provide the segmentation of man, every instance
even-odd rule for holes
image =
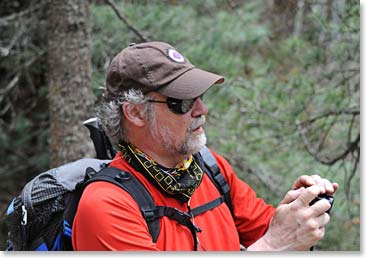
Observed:
[[[201,97],[212,85],[223,83],[224,77],[196,68],[182,55],[170,45],[162,42],[150,42],[139,44],[132,44],[117,55],[112,61],[107,72],[105,97],[106,101],[99,110],[99,116],[105,129],[111,140],[120,150],[110,165],[129,172],[141,182],[152,196],[156,205],[176,208],[181,211],[188,213],[193,209],[218,198],[220,194],[200,163],[197,152],[206,145],[206,137],[203,127],[208,109]],[[221,171],[229,186],[233,213],[225,203],[190,219],[196,230],[195,235],[186,227],[166,217],[160,219],[160,233],[156,242],[153,242],[146,223],[136,202],[127,192],[108,182],[96,182],[89,185],[83,193],[73,225],[73,248],[77,250],[240,250],[240,243],[249,250],[307,250],[323,238],[326,225],[330,218],[326,212],[331,206],[325,199],[310,206],[310,202],[318,195],[323,193],[332,194],[337,190],[338,185],[316,175],[299,177],[276,209],[256,196],[254,191],[234,174],[233,169],[223,157],[211,150]]]

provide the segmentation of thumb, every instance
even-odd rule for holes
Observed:
[[[289,190],[286,194],[282,201],[281,200],[280,204],[288,204],[292,202],[296,199],[302,194],[305,189],[304,187],[300,187],[300,188],[293,190]]]

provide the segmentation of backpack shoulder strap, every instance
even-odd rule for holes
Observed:
[[[138,204],[145,220],[147,224],[154,243],[156,242],[160,231],[160,226],[159,221],[156,217],[154,213],[156,209],[156,206],[150,194],[140,182],[130,173],[119,169],[114,167],[107,167],[94,175],[86,182],[85,186],[93,182],[98,181],[106,181],[114,184],[120,187],[129,193]]]
[[[207,174],[215,185],[220,193],[222,194],[225,202],[229,208],[233,216],[233,208],[231,199],[230,194],[230,189],[228,184],[226,180],[222,174],[217,164],[217,162],[214,156],[206,145],[199,152],[202,158],[207,169],[208,170],[205,170]]]

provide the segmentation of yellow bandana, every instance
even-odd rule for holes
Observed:
[[[160,165],[145,153],[131,144],[123,143],[119,144],[123,158],[137,170],[143,174],[147,179],[158,187],[162,191],[184,202],[187,202],[196,189],[200,184],[202,180],[203,174],[202,170],[195,160],[192,155],[186,159],[180,164],[174,168],[167,168]]]

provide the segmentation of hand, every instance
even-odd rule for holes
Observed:
[[[297,189],[301,187],[308,187],[314,185],[318,185],[322,187],[322,192],[319,194],[327,194],[331,195],[337,190],[339,186],[338,183],[332,183],[328,180],[324,178],[322,178],[318,175],[311,175],[313,176],[306,175],[302,175],[297,179],[292,188],[293,190]]]
[[[308,250],[312,246],[322,239],[325,233],[325,225],[329,222],[330,218],[326,212],[331,206],[327,200],[321,200],[309,207],[310,202],[318,195],[325,192],[326,185],[315,183],[307,177],[300,177],[296,182],[299,186],[295,189],[288,192],[278,207],[272,219],[268,230],[264,236],[246,250],[276,250],[280,251],[301,250]],[[313,183],[312,186],[305,188],[299,185],[306,183]]]

